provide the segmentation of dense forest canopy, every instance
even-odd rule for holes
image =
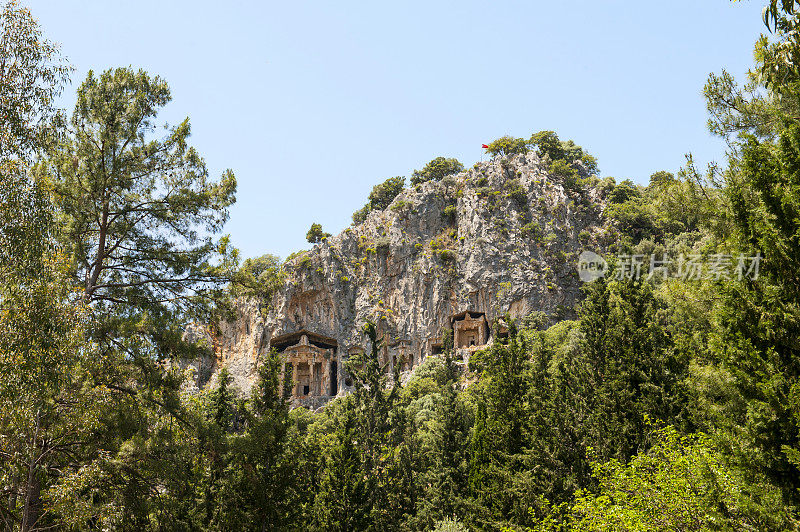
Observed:
[[[26,7],[12,0],[0,12],[0,466],[0,522],[5,530],[644,530],[788,530],[800,527],[800,71],[799,1],[771,0],[764,13],[767,34],[755,43],[755,65],[742,85],[726,72],[710,75],[704,89],[711,132],[728,142],[727,159],[701,173],[690,159],[678,175],[657,171],[645,186],[598,175],[598,161],[583,148],[546,129],[526,138],[503,137],[488,144],[487,153],[499,159],[533,151],[574,197],[598,197],[617,238],[607,249],[621,256],[761,257],[759,274],[691,279],[670,276],[608,276],[587,284],[574,320],[559,320],[534,311],[520,320],[504,319],[508,334],[472,356],[466,369],[454,359],[453,338],[443,332],[442,353],[422,361],[406,383],[384,372],[377,356],[385,339],[371,320],[361,325],[370,348],[347,361],[354,392],[337,398],[318,414],[288,405],[292,373],[282,371],[282,354],[272,351],[259,360],[257,383],[247,396],[237,392],[225,368],[207,388],[189,393],[180,363],[209,350],[183,333],[188,323],[224,321],[239,298],[256,298],[265,306],[284,280],[283,262],[271,255],[241,261],[222,230],[237,189],[231,170],[212,178],[201,155],[190,146],[190,119],[161,130],[157,114],[172,99],[166,80],[130,66],[89,73],[79,87],[71,116],[54,106],[72,71]],[[404,189],[406,178],[398,175],[376,185],[352,221],[358,225],[373,212],[387,209]],[[439,156],[411,174],[411,186],[424,187],[465,170],[458,160]],[[313,222],[306,239],[320,245],[331,236]]]

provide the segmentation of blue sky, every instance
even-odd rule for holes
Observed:
[[[690,150],[701,163],[722,158],[725,144],[707,133],[702,87],[709,73],[724,68],[741,78],[752,63],[752,45],[761,31],[760,2],[718,0],[655,2],[614,1],[384,2],[226,2],[186,1],[30,0],[26,2],[50,39],[58,42],[76,70],[62,103],[67,109],[73,105],[75,90],[88,71],[130,65],[164,77],[172,88],[173,100],[161,116],[172,124],[189,115],[193,129],[192,141],[215,176],[230,167],[238,178],[238,200],[226,229],[245,257],[271,253],[283,256],[308,246],[304,234],[313,221],[335,234],[349,225],[351,213],[361,207],[373,185],[393,175],[407,175],[437,155],[457,157],[468,166],[481,158],[480,144],[506,134],[525,137],[542,129],[553,129],[564,139],[573,139],[598,158],[601,175],[643,182],[656,170],[678,170]]]

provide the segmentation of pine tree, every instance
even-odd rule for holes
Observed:
[[[98,320],[92,336],[107,349],[122,350],[127,356],[160,358],[185,354],[188,348],[181,340],[184,324],[191,318],[208,318],[209,305],[217,298],[228,279],[226,268],[232,267],[226,239],[214,240],[228,216],[228,208],[235,200],[236,181],[231,171],[226,171],[218,182],[210,182],[203,158],[187,144],[191,129],[188,119],[167,130],[163,138],[153,136],[158,110],[171,100],[169,88],[163,79],[127,68],[104,71],[98,78],[91,71],[78,90],[76,106],[67,132],[38,171],[51,177],[61,210],[63,231],[61,238],[74,260],[74,278]]]
[[[477,409],[474,429],[470,445],[469,482],[470,492],[478,507],[476,518],[482,527],[495,527],[514,517],[512,513],[517,499],[513,487],[513,476],[520,471],[520,461],[528,433],[527,397],[529,384],[527,377],[530,353],[526,338],[519,332],[515,323],[507,319],[509,334],[506,340],[497,339],[487,350],[476,352],[469,360],[470,369],[479,373],[481,379],[476,395]]]
[[[405,442],[407,423],[402,409],[398,408],[398,399],[400,390],[399,375],[396,371],[393,386],[387,387],[387,377],[378,359],[383,340],[378,338],[376,325],[368,321],[363,328],[371,349],[367,352],[350,358],[347,369],[354,379],[354,391],[344,402],[334,420],[336,427],[334,441],[315,503],[316,527],[321,530],[387,530],[399,528],[405,516],[413,511],[413,482],[411,478],[411,462],[408,446]]]
[[[800,387],[800,346],[797,341],[800,331],[800,225],[798,218],[800,208],[800,129],[793,124],[782,132],[776,144],[759,142],[751,136],[742,152],[741,171],[730,175],[727,192],[736,226],[736,246],[749,256],[759,254],[763,257],[757,279],[753,274],[721,284],[722,300],[715,313],[715,321],[718,327],[712,339],[714,351],[720,354],[723,366],[733,375],[736,389],[746,405],[746,411],[734,422],[742,444],[738,450],[742,462],[766,472],[770,479],[784,489],[786,497],[795,504],[800,504]]]

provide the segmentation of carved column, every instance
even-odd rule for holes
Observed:
[[[324,390],[323,395],[332,395],[333,381],[331,378],[332,372],[332,359],[328,358],[325,363],[325,377],[323,381]]]

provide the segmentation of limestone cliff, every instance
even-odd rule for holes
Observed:
[[[321,370],[325,383],[318,391],[322,396],[346,393],[349,384],[342,365],[349,354],[366,347],[361,328],[367,318],[376,321],[387,345],[382,355],[388,370],[409,370],[438,349],[443,328],[453,328],[455,321],[465,316],[486,321],[485,343],[502,332],[494,321],[506,313],[519,318],[532,311],[542,311],[555,318],[570,316],[581,295],[575,260],[582,249],[598,249],[608,236],[602,221],[602,200],[593,186],[569,187],[562,178],[547,174],[548,163],[532,153],[485,161],[459,174],[404,190],[386,210],[371,212],[364,223],[351,227],[285,262],[286,281],[270,301],[239,301],[237,320],[221,324],[213,338],[207,337],[215,352],[212,371],[227,365],[237,387],[246,392],[254,381],[258,359],[271,345],[280,349],[302,341],[318,350],[324,366],[309,369],[309,379],[321,379],[315,372]]]

